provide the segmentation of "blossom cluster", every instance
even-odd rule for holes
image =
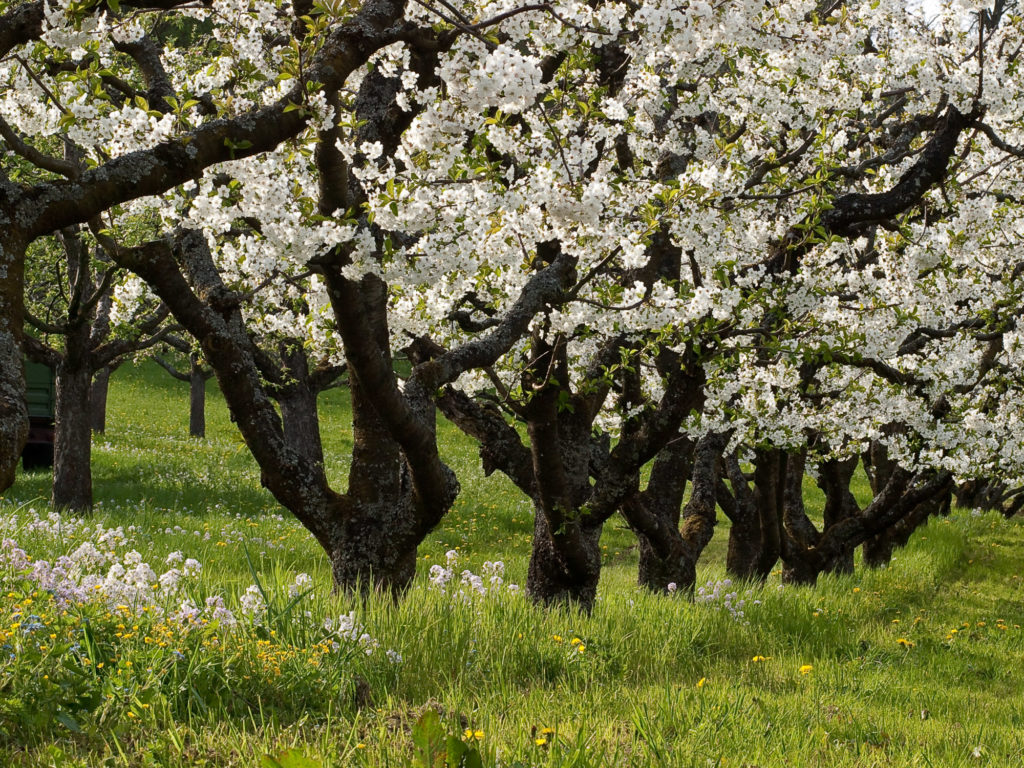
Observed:
[[[468,569],[463,569],[456,580],[460,554],[455,550],[449,550],[446,554],[446,565],[435,564],[431,566],[429,574],[429,588],[467,600],[477,597],[519,594],[520,589],[518,585],[504,582],[504,563],[500,561],[487,561],[483,563],[481,576]]]
[[[753,598],[754,589],[747,589],[741,597],[738,590],[732,589],[733,583],[730,578],[718,580],[710,580],[703,586],[697,588],[694,598],[694,602],[728,613],[732,619],[743,624],[748,624],[744,610],[748,602],[752,605],[760,605],[761,601]]]

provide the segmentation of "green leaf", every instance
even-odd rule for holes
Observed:
[[[59,722],[71,731],[75,733],[81,733],[81,728],[75,719],[65,712],[58,712],[55,717],[58,722]]]
[[[428,709],[412,728],[412,734],[415,750],[413,765],[422,768],[433,768],[436,756],[443,760],[444,753],[445,737],[439,716],[436,711]]]
[[[448,768],[460,768],[464,761],[464,757],[469,750],[468,745],[455,735],[450,735],[447,739],[447,764]]]
[[[261,762],[262,768],[323,768],[322,763],[302,755],[298,750],[290,749],[281,752],[275,756],[267,755],[263,757]]]

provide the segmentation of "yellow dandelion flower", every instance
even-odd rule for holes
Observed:
[[[765,657],[761,655],[756,655],[752,657],[752,662],[757,663],[758,663],[766,661],[766,657]]]
[[[804,664],[799,669],[799,673],[802,675],[807,675],[813,670],[813,666],[808,664]]]
[[[534,740],[536,745],[539,746],[545,746],[548,742],[549,741],[545,738],[543,737],[539,737]]]
[[[706,681],[706,677],[702,677],[696,684],[696,688],[701,688],[705,685]]]

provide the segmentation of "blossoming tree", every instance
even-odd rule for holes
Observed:
[[[26,242],[74,222],[85,222],[116,261],[142,277],[200,343],[271,492],[311,530],[330,555],[338,583],[404,586],[413,575],[416,546],[449,508],[459,486],[436,450],[434,403],[480,442],[485,468],[503,470],[533,501],[538,514],[528,590],[537,600],[592,602],[598,582],[600,525],[620,508],[654,555],[652,582],[686,577],[710,532],[714,443],[748,423],[756,444],[797,449],[805,423],[777,419],[766,398],[788,384],[809,351],[886,372],[885,312],[847,335],[822,327],[858,315],[857,303],[899,284],[871,261],[919,267],[890,301],[929,283],[922,275],[968,274],[958,220],[996,197],[972,168],[1001,174],[1019,161],[1019,22],[1006,7],[950,6],[931,27],[900,2],[556,3],[409,4],[372,0],[359,6],[215,2],[204,8],[45,8],[29,4],[9,8],[0,24],[5,60],[4,140],[28,180],[4,186],[0,308],[8,328],[0,327],[0,433],[12,448],[22,439],[24,417],[18,400],[21,266]],[[286,443],[249,331],[257,319],[244,302],[254,286],[285,278],[300,288],[316,333],[340,346],[352,380],[354,450],[347,492],[332,491],[319,467]],[[679,482],[640,486],[641,467],[657,456],[672,467],[683,436],[696,443],[704,476],[681,534],[677,527]],[[942,230],[961,258],[916,264],[914,237]],[[961,307],[933,290],[936,314],[921,326],[945,334]],[[58,140],[83,148],[93,167],[73,171],[53,154]],[[992,278],[980,281],[974,311],[999,304]],[[408,347],[415,366],[403,380],[394,373],[393,352]],[[838,398],[818,421],[834,422],[851,405]]]

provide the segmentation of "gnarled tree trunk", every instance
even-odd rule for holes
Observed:
[[[533,342],[534,355],[530,371],[524,379],[535,391],[526,408],[527,421],[537,492],[533,546],[528,570],[527,593],[534,601],[547,605],[555,603],[575,604],[585,611],[591,610],[596,594],[601,565],[600,540],[603,521],[591,519],[582,508],[591,493],[590,478],[591,434],[589,420],[576,418],[564,406],[564,397],[560,382],[568,381],[564,341],[550,345],[536,335]]]
[[[708,434],[695,445],[683,437],[668,445],[657,456],[648,485],[643,493],[624,504],[623,514],[638,536],[640,555],[638,580],[641,586],[656,592],[664,593],[676,589],[691,596],[696,582],[696,565],[701,554],[711,539],[716,521],[716,492],[720,479],[721,456],[725,441],[723,434]],[[692,495],[682,511],[682,525],[680,529],[680,508],[687,478],[692,476]]]
[[[724,507],[732,522],[727,553],[727,573],[734,578],[765,580],[771,572],[781,553],[781,534],[785,463],[784,453],[777,449],[760,449],[755,452],[755,466],[752,490],[735,454],[725,457],[725,467],[732,489],[732,500],[726,500]]]

